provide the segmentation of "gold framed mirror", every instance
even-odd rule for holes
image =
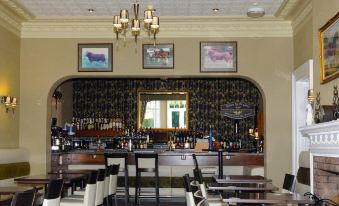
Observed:
[[[188,111],[189,107],[188,96],[188,92],[184,91],[138,91],[138,128],[166,129],[170,130],[175,128],[184,129],[188,129]]]

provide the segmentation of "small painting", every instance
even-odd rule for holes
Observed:
[[[319,29],[320,54],[320,64],[321,84],[325,83],[334,79],[339,76],[339,11],[335,16],[326,23],[323,27]]]
[[[200,42],[200,72],[237,72],[237,42]]]
[[[174,44],[155,44],[157,45],[149,44],[143,44],[143,68],[146,69],[173,69],[174,67]]]
[[[113,45],[108,43],[106,44],[78,44],[78,71],[81,72],[107,72],[112,71],[112,49]]]

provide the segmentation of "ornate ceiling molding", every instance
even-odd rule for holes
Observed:
[[[160,38],[198,37],[292,37],[293,33],[290,21],[286,21],[278,18],[263,18],[260,20],[254,20],[246,18],[204,17],[163,17],[161,20],[161,31],[158,36]],[[21,37],[24,38],[115,38],[112,29],[111,17],[101,17],[99,18],[54,18],[36,19],[24,22],[21,32]]]
[[[284,0],[284,1],[281,6],[278,10],[275,15],[277,17],[286,19],[289,15],[295,8],[296,6],[300,1],[298,0]]]
[[[34,18],[34,15],[32,14],[25,8],[19,3],[15,0],[2,0],[2,3],[6,5],[11,9],[24,20],[29,20]]]
[[[8,12],[8,8],[4,6],[4,5],[0,3],[0,25],[2,26],[16,35],[18,36],[22,35],[20,33],[22,25],[21,24],[21,20],[13,13],[9,11]]]
[[[302,26],[305,21],[309,16],[312,12],[313,6],[311,1],[307,1],[307,4],[305,4],[301,7],[300,7],[298,12],[293,16],[292,21],[292,28],[294,33],[297,33]]]

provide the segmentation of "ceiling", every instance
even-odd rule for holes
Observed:
[[[285,0],[139,0],[140,6],[140,11],[143,11],[149,5],[153,5],[156,10],[157,15],[162,16],[219,16],[242,17],[246,16],[247,9],[251,7],[256,3],[266,11],[266,17],[273,17],[282,5]],[[117,15],[120,9],[125,8],[131,10],[131,6],[134,0],[124,0],[126,1],[118,0],[15,0],[36,17],[69,17],[92,16],[110,16]],[[212,8],[219,8],[219,12],[214,12]],[[94,9],[94,12],[90,13],[87,9]]]

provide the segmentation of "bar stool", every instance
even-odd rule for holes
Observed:
[[[51,180],[49,181],[45,195],[45,197],[43,201],[43,205],[41,206],[59,206],[60,204],[61,194],[63,186],[63,179],[57,179],[55,180]]]
[[[158,206],[159,202],[159,175],[158,158],[158,154],[139,153],[135,153],[136,174],[135,189],[135,205],[136,205],[139,199],[141,188],[141,173],[151,172],[156,174],[154,176],[155,183],[156,201]],[[147,167],[151,165],[150,162],[153,158],[153,167]]]
[[[118,164],[120,165],[119,173],[121,174],[121,172],[123,177],[124,175],[124,182],[125,200],[125,204],[127,205],[129,201],[129,193],[128,174],[128,153],[106,153],[104,154],[105,160],[105,164],[107,168],[109,165]]]

